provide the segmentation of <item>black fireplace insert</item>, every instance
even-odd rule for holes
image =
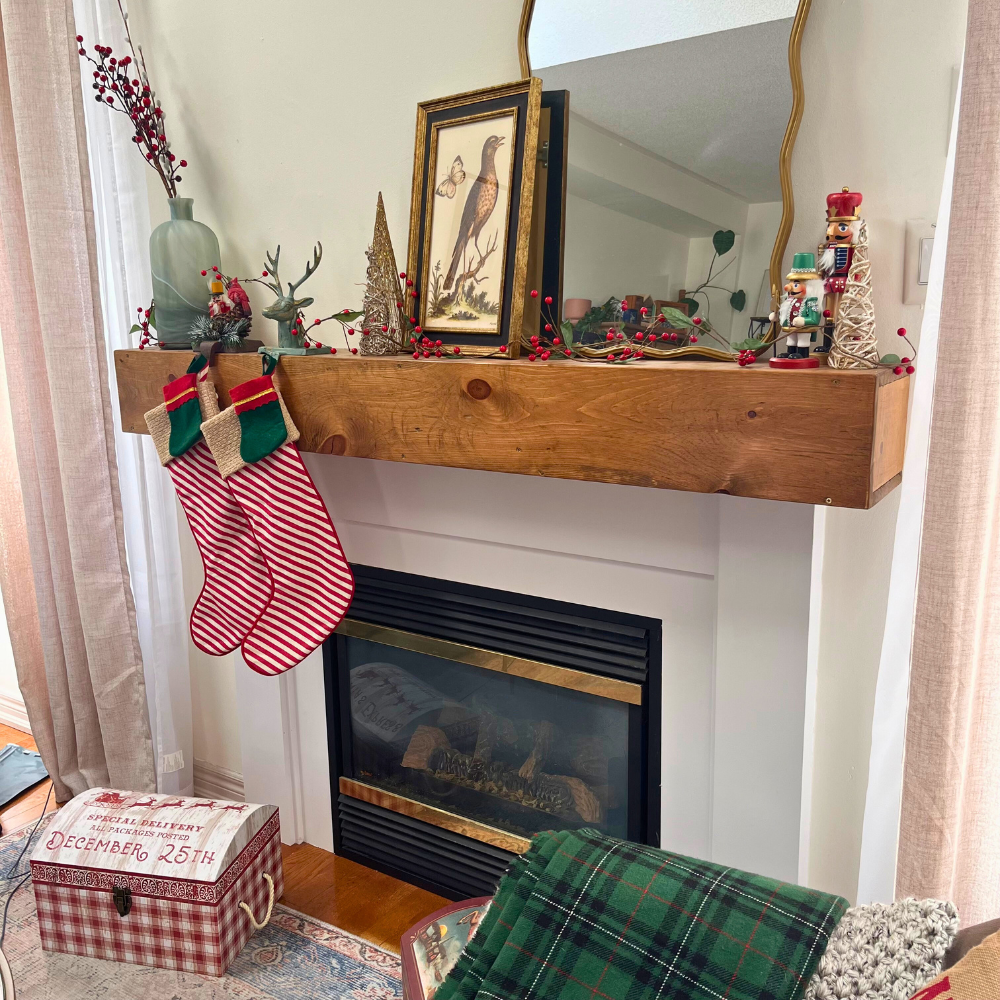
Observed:
[[[660,798],[661,622],[649,618],[363,566],[354,565],[356,593],[348,616],[323,647],[336,853],[453,899],[491,894],[506,865],[540,830],[593,828],[615,837],[658,846]]]

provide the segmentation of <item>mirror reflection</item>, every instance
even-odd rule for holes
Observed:
[[[692,315],[707,316],[722,336],[737,340],[766,328],[771,304],[770,259],[783,211],[778,156],[793,102],[786,52],[798,0],[633,0],[623,5],[591,0],[536,0],[527,42],[532,74],[541,78],[546,90],[569,90],[569,123],[563,293],[564,317],[600,336],[601,306],[609,300],[626,300],[630,308],[668,303]]]

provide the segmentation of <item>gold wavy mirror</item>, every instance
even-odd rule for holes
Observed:
[[[707,316],[716,330],[732,343],[751,336],[773,337],[767,316],[783,283],[781,265],[795,213],[789,164],[804,105],[799,44],[812,0],[635,0],[609,5],[606,0],[524,0],[518,43],[522,75],[541,77],[545,91],[568,91],[569,123],[564,241],[563,316],[573,320],[610,299],[677,304],[690,315]],[[662,357],[696,356],[729,359],[729,355],[698,344],[655,353]],[[592,312],[584,322],[592,328],[599,314]]]

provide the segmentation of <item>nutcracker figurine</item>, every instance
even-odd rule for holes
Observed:
[[[224,282],[217,276],[213,276],[209,283],[210,291],[209,314],[212,319],[228,318],[233,311],[233,303],[226,292]]]
[[[816,338],[816,333],[821,324],[820,301],[825,285],[817,272],[814,253],[795,253],[792,268],[783,287],[785,293],[777,313],[772,312],[769,317],[772,322],[777,319],[780,323],[782,336],[787,337],[787,351],[770,362],[773,367],[817,367],[818,361],[810,356],[810,345]]]
[[[845,289],[854,254],[860,222],[859,208],[862,201],[862,193],[852,192],[846,186],[840,192],[831,193],[827,198],[827,226],[825,243],[819,247],[819,270],[825,281],[824,326],[828,341],[838,316],[841,297]]]

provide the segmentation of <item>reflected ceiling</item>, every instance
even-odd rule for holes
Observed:
[[[571,112],[753,203],[781,200],[777,158],[793,100],[787,65],[787,49],[792,19],[784,18],[552,66],[534,68],[547,89],[569,89]]]

